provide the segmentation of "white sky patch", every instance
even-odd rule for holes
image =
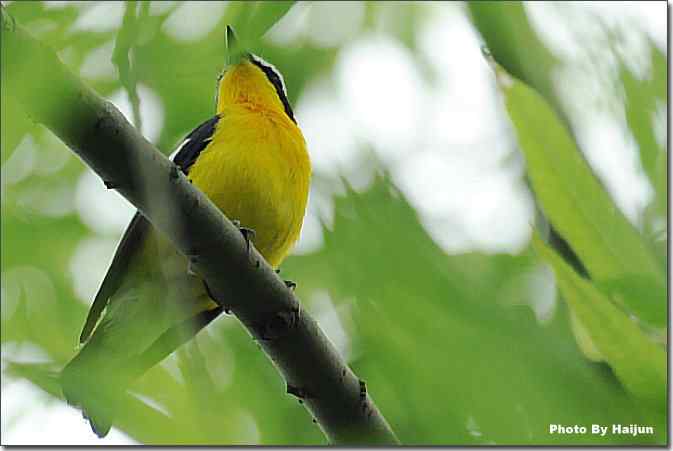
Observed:
[[[668,16],[668,7],[667,2],[653,1],[642,1],[635,5],[631,5],[631,12],[639,22],[660,49],[666,50],[668,46],[667,38]]]
[[[433,238],[448,252],[460,252],[475,249],[496,252],[517,252],[527,243],[534,211],[531,198],[521,179],[521,165],[517,161],[512,142],[505,132],[500,103],[492,86],[492,74],[482,55],[480,42],[463,14],[451,9],[437,9],[418,37],[420,50],[439,76],[432,95],[428,96],[426,109],[431,113],[425,133],[413,150],[391,169],[396,181],[417,208],[424,224]]]
[[[308,210],[303,223],[301,234],[296,246],[293,250],[292,254],[297,255],[302,255],[311,253],[319,250],[322,246],[324,242],[323,230],[319,218],[319,216],[312,211]]]
[[[43,3],[43,7],[46,9],[59,9],[67,7],[72,7],[74,6],[80,8],[84,8],[91,5],[91,2],[86,0],[51,0]],[[9,2],[4,2],[5,4],[9,4]]]
[[[354,36],[358,35],[363,24],[365,15],[365,7],[363,2],[357,1],[321,1],[310,3],[309,17],[306,23],[306,30],[309,40],[315,45],[319,47],[334,47],[346,42]]]
[[[353,124],[349,113],[332,93],[334,89],[329,79],[321,79],[306,87],[297,103],[296,112],[297,120],[304,134],[314,170],[333,175],[350,170],[358,153],[358,143],[352,132]]]
[[[448,252],[460,252],[475,249],[505,252],[517,252],[527,243],[530,233],[530,226],[534,212],[529,194],[517,177],[498,168],[493,169],[469,162],[457,153],[452,155],[447,149],[436,149],[411,155],[392,170],[396,180],[409,199],[418,209],[422,220],[431,236]]]
[[[87,445],[91,446],[110,445],[132,445],[136,444],[131,438],[114,428],[110,432],[105,438],[99,439],[91,430],[88,424],[82,417],[81,412],[60,402],[55,400],[27,381],[23,380],[14,380],[8,383],[4,383],[7,378],[3,377],[2,394],[2,440],[4,446],[33,445]]]
[[[15,309],[17,301],[22,300],[26,302],[28,318],[34,313],[38,315],[38,311],[43,305],[56,302],[56,289],[48,273],[35,266],[20,266],[12,268],[8,271],[3,272],[2,277],[3,284],[6,284],[3,292],[9,296],[8,300],[2,299],[2,305],[6,302],[9,304],[9,310]],[[3,314],[5,311],[5,307],[3,307]]]
[[[296,2],[284,16],[269,29],[265,36],[273,43],[279,46],[288,46],[297,44],[303,38],[306,27],[310,9],[311,9],[311,4],[307,2]]]
[[[5,187],[19,183],[27,177],[35,174],[44,176],[55,173],[63,168],[72,155],[69,149],[50,131],[44,128],[35,129],[34,134],[26,134],[12,152],[9,157],[2,165],[0,171],[0,184],[4,193]],[[22,193],[30,195],[30,186]],[[54,206],[56,210],[62,210],[58,206]],[[38,198],[36,202],[42,202]],[[34,209],[40,209],[36,205]]]
[[[576,3],[575,7],[581,10],[582,15],[588,12],[593,13],[604,20],[610,25],[616,26],[626,29],[635,25],[638,29],[633,31],[645,31],[657,44],[661,49],[667,49],[667,19],[668,13],[667,2],[653,1],[605,1],[601,2],[589,1],[584,1]]]
[[[0,304],[2,317],[6,320],[15,312],[18,304],[21,300],[28,302],[29,307],[36,301],[41,303],[54,301],[55,291],[52,283],[49,277],[45,272],[38,268],[33,266],[18,266],[2,272],[1,282],[2,296]],[[3,352],[3,357],[6,357]]]
[[[342,356],[348,361],[350,353],[350,338],[342,323],[338,313],[330,296],[326,291],[321,291],[312,296],[310,303],[311,307],[311,311],[315,316],[318,323],[327,336]]]
[[[180,356],[194,352],[198,352],[206,356],[211,355],[218,355],[217,359],[207,359],[205,362],[206,368],[212,380],[216,383],[217,389],[224,389],[233,382],[236,365],[236,356],[221,333],[223,327],[229,326],[237,321],[233,318],[226,318],[224,314],[221,317],[198,334],[196,339],[184,345],[179,352]]]
[[[316,47],[329,48],[341,45],[359,34],[364,22],[365,14],[365,7],[363,2],[357,1],[323,1],[319,2],[298,2],[289,10],[287,14],[268,31],[266,36],[275,44],[281,46],[296,45],[303,41],[308,41]]]
[[[209,34],[218,24],[227,6],[227,2],[217,1],[191,1],[183,3],[175,9],[164,23],[162,29],[167,35],[179,41],[190,42],[199,41]]]
[[[433,113],[431,120],[432,124],[427,141],[431,143],[441,142],[467,144],[478,142],[498,143],[495,134],[502,132],[500,103],[492,87],[492,73],[482,54],[480,41],[464,15],[458,12],[439,10],[419,35],[419,47],[424,56],[440,76],[430,101],[430,109]]]
[[[140,103],[140,112],[142,123],[142,133],[149,141],[154,142],[158,140],[163,126],[164,116],[164,111],[161,100],[157,94],[150,88],[141,83],[136,86]],[[133,123],[132,107],[126,89],[119,89],[111,95],[109,99],[120,111],[130,123]]]
[[[554,75],[554,81],[558,94],[570,116],[582,150],[593,169],[611,194],[617,205],[634,224],[641,225],[643,210],[653,195],[652,189],[641,167],[637,146],[626,127],[623,116],[621,101],[614,96],[612,83],[619,82],[617,70],[620,58],[640,79],[648,77],[651,70],[648,42],[642,30],[647,30],[651,37],[663,31],[643,20],[657,11],[666,14],[666,5],[647,2],[582,2],[563,4],[553,4],[545,2],[527,3],[527,10],[538,33],[546,45],[570,64],[560,67]],[[613,54],[601,23],[605,24],[615,35],[614,49],[619,57]],[[586,41],[596,42],[595,46],[585,46]],[[560,28],[564,28],[567,32],[555,32]],[[600,46],[606,46],[605,51],[600,51]]]
[[[72,153],[66,145],[47,128],[41,128],[38,136],[38,140],[40,145],[40,155],[35,166],[35,173],[41,175],[48,175],[53,174],[61,170],[72,157]]]
[[[537,320],[540,324],[544,324],[553,318],[555,312],[557,288],[553,271],[549,265],[543,264],[539,264],[528,268],[524,271],[507,280],[500,288],[499,293],[501,303],[508,306],[519,305],[525,305],[531,308]]]
[[[171,9],[175,5],[176,1],[163,0],[161,1],[151,1],[149,11],[150,15],[159,15],[164,13]]]
[[[41,271],[33,267],[19,267],[17,268],[12,268],[2,273],[2,302],[0,302],[2,315],[5,318],[14,313],[20,300],[26,300],[26,295],[24,285],[24,278],[30,276],[34,275],[33,271]]]
[[[588,121],[577,121],[578,138],[588,160],[594,170],[605,185],[619,207],[633,224],[640,225],[643,211],[653,196],[653,190],[641,168],[637,147],[632,139],[618,122],[607,114],[602,114],[595,112]]]
[[[3,372],[7,361],[15,363],[29,364],[34,363],[47,363],[51,361],[50,356],[42,348],[31,343],[25,342],[20,343],[14,342],[6,342],[2,344]]]
[[[16,196],[16,202],[18,206],[28,212],[50,217],[61,217],[72,212],[74,208],[73,196],[75,191],[72,185],[63,179],[52,185],[50,185],[48,190],[44,189],[43,185],[37,184],[21,190]]]
[[[107,189],[100,177],[91,170],[87,168],[82,174],[77,184],[75,201],[77,210],[83,223],[98,234],[121,235],[128,225],[136,209],[116,191]]]
[[[560,57],[570,59],[575,58],[582,53],[582,43],[576,39],[576,29],[569,26],[567,22],[559,13],[564,11],[565,8],[571,6],[567,3],[561,4],[556,4],[548,2],[530,2],[525,5],[526,13],[531,24],[540,39],[547,48]]]
[[[333,97],[330,80],[324,79],[309,87],[301,98],[297,109],[299,121],[305,134],[316,173],[335,175],[343,173],[361,189],[369,182],[371,169],[363,164],[362,144],[371,144],[380,158],[390,166],[395,182],[399,183],[419,212],[431,235],[447,250],[456,252],[476,248],[493,251],[515,252],[528,242],[533,214],[532,200],[521,180],[521,164],[507,167],[507,159],[513,158],[513,145],[502,120],[503,112],[493,88],[492,74],[482,56],[480,43],[465,17],[459,10],[437,9],[419,37],[420,50],[439,75],[436,87],[429,87],[423,82],[411,55],[394,40],[370,35],[343,50],[337,68],[338,97]],[[306,227],[314,233],[318,244],[319,218],[332,207],[320,199],[314,199],[310,205]],[[430,95],[418,95],[428,90]]]
[[[400,155],[413,149],[426,120],[425,97],[426,87],[410,52],[394,39],[385,35],[366,35],[341,50],[336,66],[335,72],[341,100],[353,121],[358,135],[367,138],[386,161],[392,161]]]
[[[86,304],[91,304],[97,292],[111,262],[119,240],[108,238],[88,238],[81,241],[76,248],[69,265],[69,270],[73,285],[74,291],[78,298]]]
[[[556,295],[557,291],[554,273],[550,266],[546,265],[539,265],[526,274],[529,289],[528,298],[529,302],[535,313],[537,320],[542,323],[549,321],[553,315],[556,303]]]
[[[115,80],[117,76],[116,68],[113,66],[112,59],[115,41],[111,40],[91,51],[86,57],[83,62],[80,69],[80,75],[85,78],[97,80]]]
[[[77,52],[72,45],[63,48],[57,51],[57,55],[62,62],[67,66],[71,67],[75,67],[79,64]],[[35,35],[39,37],[39,35]],[[32,26],[31,31],[32,33]]]
[[[322,225],[324,224],[328,229],[333,226],[334,216],[334,195],[343,193],[339,190],[343,187],[339,182],[336,187],[330,182],[326,190],[320,189],[314,184],[310,189],[308,204],[300,238],[294,250],[296,254],[301,255],[316,251],[324,244],[324,238]]]
[[[649,68],[648,36],[661,49],[666,50],[666,22],[667,10],[663,2],[618,2],[568,2],[564,3],[542,2],[527,2],[526,8],[531,24],[544,44],[562,60],[575,62],[583,60],[596,64],[607,65],[614,64],[616,60],[608,47],[610,44],[605,34],[606,25],[613,33],[614,47],[632,71],[642,76]],[[650,19],[658,14],[663,18],[663,27]],[[594,46],[587,46],[585,42],[593,42]],[[605,52],[600,52],[600,47],[605,47]]]
[[[34,139],[30,134],[26,134],[11,154],[9,158],[2,164],[0,171],[0,183],[4,192],[4,187],[8,185],[12,185],[17,183],[29,176],[32,172],[36,164],[37,150]]]
[[[667,144],[668,134],[668,116],[667,105],[663,102],[658,105],[653,116],[652,120],[655,137],[658,144],[661,148],[666,148]]]
[[[125,6],[125,2],[119,1],[107,1],[96,3],[87,8],[83,13],[79,15],[76,21],[71,28],[71,32],[78,31],[84,31],[107,32],[116,30],[121,26]]]

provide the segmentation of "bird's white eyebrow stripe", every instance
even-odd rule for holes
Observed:
[[[277,75],[281,82],[282,90],[283,88],[283,92],[287,97],[287,91],[283,75],[282,75],[274,65],[265,60],[261,57],[257,55],[251,53],[250,56],[258,63],[270,69]]]
[[[266,76],[268,80],[274,87],[278,96],[282,103],[287,116],[296,124],[296,120],[293,114],[292,109],[287,96],[287,91],[283,76],[272,64],[265,61],[261,58],[253,54],[249,53],[248,58],[251,63],[259,68]]]

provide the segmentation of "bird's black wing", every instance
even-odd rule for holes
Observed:
[[[136,212],[125,232],[115,254],[112,262],[95,298],[80,336],[80,343],[84,342],[89,338],[110,298],[118,289],[126,273],[126,269],[133,258],[140,249],[151,227],[150,223],[140,212]],[[197,159],[199,155],[212,139],[220,115],[216,115],[197,127],[189,134],[172,159],[175,164],[186,174]]]
[[[186,174],[188,173],[190,168],[197,159],[199,155],[212,139],[218,122],[220,118],[219,115],[216,115],[203,123],[189,134],[173,158],[174,163]]]
[[[95,298],[88,315],[80,337],[80,343],[85,342],[91,334],[102,312],[107,305],[109,299],[119,287],[125,272],[136,250],[140,248],[150,228],[150,224],[148,220],[138,212],[136,212],[125,232],[118,247],[112,262]]]

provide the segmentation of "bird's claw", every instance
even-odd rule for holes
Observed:
[[[255,239],[256,235],[255,230],[253,229],[241,226],[240,221],[234,220],[231,222],[238,228],[240,232],[243,236],[246,242],[247,250],[249,254],[250,248],[250,242]]]
[[[244,227],[239,227],[239,230],[243,236],[246,242],[247,250],[248,254],[250,251],[250,246],[251,240],[254,240],[256,235],[255,231],[253,229]]]
[[[216,297],[214,296],[207,283],[205,280],[202,280],[205,290],[210,299],[211,299],[219,305],[222,305],[222,303],[218,301]],[[230,314],[231,310],[227,307],[223,307],[226,314]]]

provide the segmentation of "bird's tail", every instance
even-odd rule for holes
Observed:
[[[161,335],[146,349],[139,355],[121,357],[114,349],[105,348],[102,335],[94,334],[80,351],[66,366],[61,373],[61,385],[64,396],[69,404],[80,407],[84,415],[88,420],[94,433],[99,437],[103,437],[109,432],[121,398],[131,382],[151,368],[184,343],[223,312],[223,308],[219,306],[199,313],[170,328]]]
[[[81,350],[66,366],[61,373],[61,385],[65,399],[69,404],[81,408],[83,416],[88,420],[94,433],[100,438],[104,437],[109,432],[120,399],[127,385],[118,368],[109,361],[111,357],[93,340],[84,346]]]

